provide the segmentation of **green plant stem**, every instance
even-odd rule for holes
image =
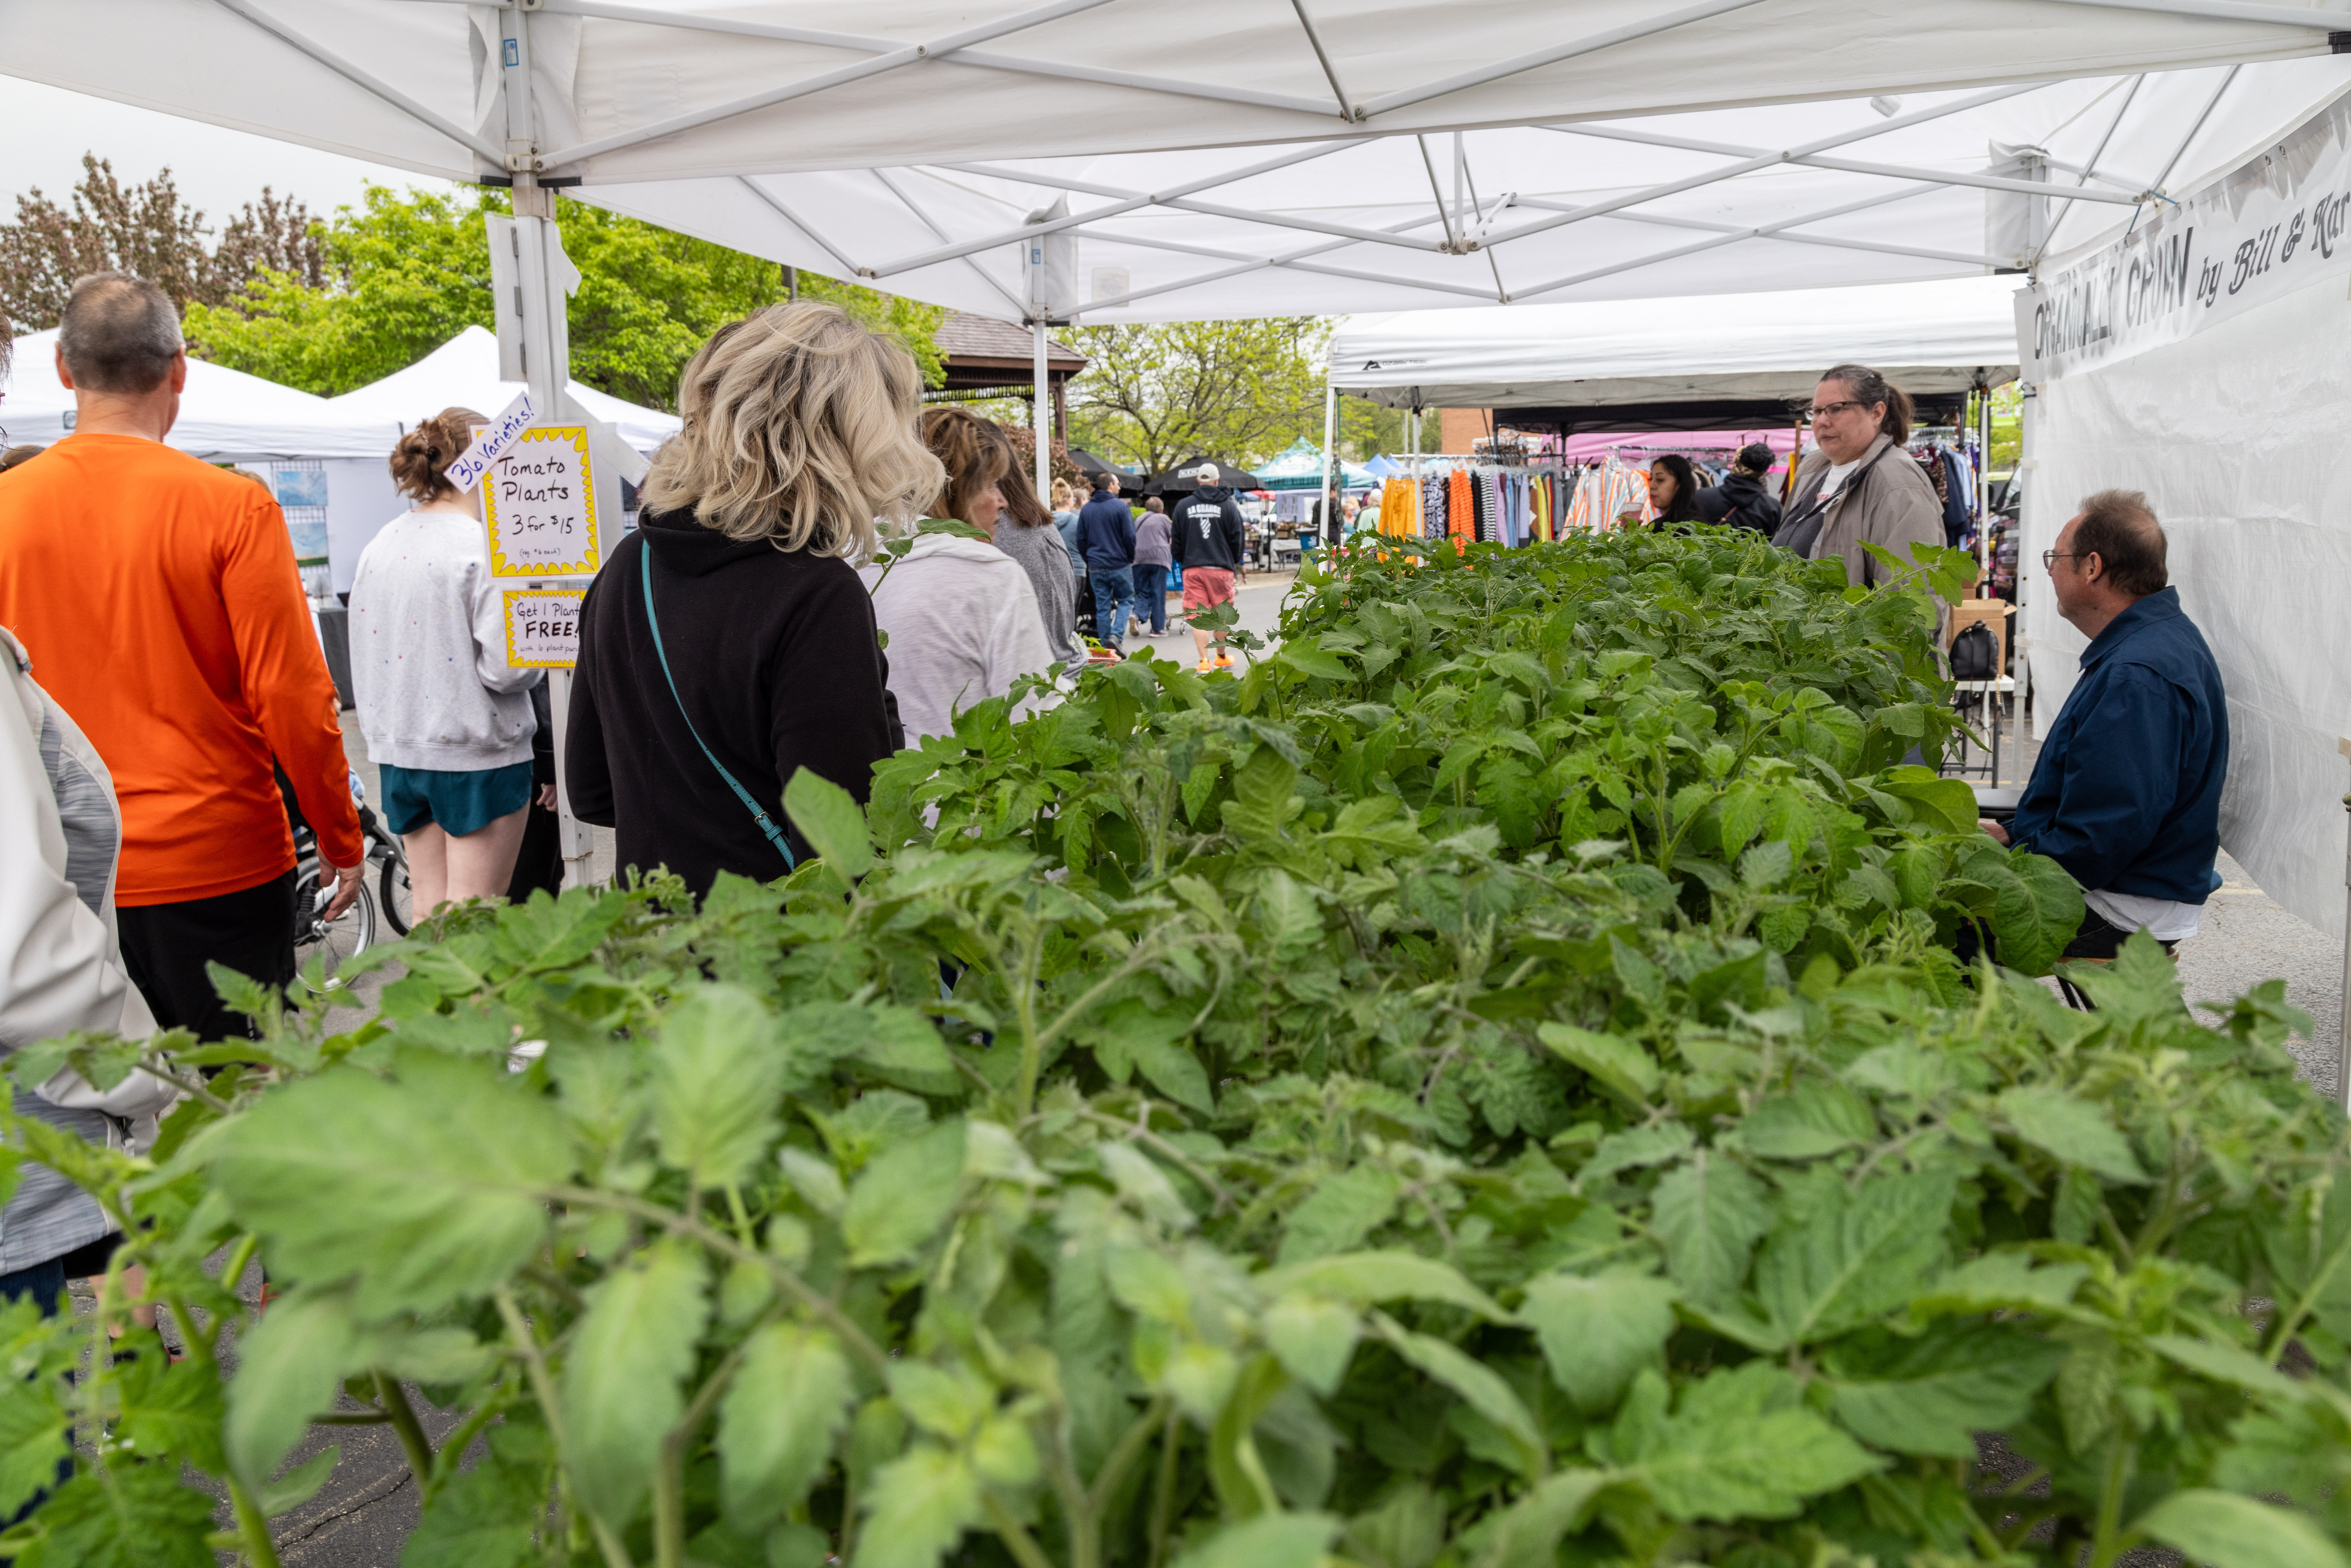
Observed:
[[[2110,1568],[2127,1544],[2119,1524],[2133,1446],[2118,1439],[2111,1449],[2101,1485],[2097,1516],[2088,1568]]]
[[[998,1496],[990,1489],[983,1491],[983,1501],[991,1527],[1021,1568],[1055,1568],[1050,1559]]]
[[[257,1501],[241,1480],[231,1474],[226,1479],[245,1556],[252,1568],[279,1568],[279,1562],[266,1520]]]
[[[493,1290],[493,1297],[511,1341],[525,1364],[527,1373],[559,1454],[569,1451],[559,1399],[542,1352],[510,1291],[503,1283]],[[590,1509],[580,1511],[610,1568],[635,1568],[626,1547]]]
[[[1024,1119],[1033,1111],[1046,1040],[1038,1029],[1034,999],[1041,961],[1042,930],[1033,928],[1023,936],[1019,972],[1014,977],[1013,998],[1021,1030],[1019,1073],[1016,1082],[1014,1106],[1016,1115]]]
[[[1228,1190],[1215,1177],[1173,1145],[1148,1129],[1089,1108],[1081,1113],[1086,1119],[1146,1144],[1199,1184],[1211,1196],[1218,1213],[1237,1207]]]
[[[878,1374],[887,1377],[891,1358],[829,1297],[818,1291],[780,1261],[743,1245],[722,1232],[644,1199],[589,1188],[559,1186],[542,1189],[541,1195],[549,1201],[613,1209],[638,1217],[728,1257],[761,1267],[794,1299],[823,1319],[853,1352]]]
[[[1086,1496],[1089,1508],[1098,1515],[1106,1509],[1127,1473],[1146,1448],[1155,1430],[1165,1423],[1173,1408],[1170,1401],[1164,1396],[1155,1398],[1136,1418],[1104,1461]]]
[[[1182,1436],[1181,1415],[1171,1406],[1165,1417],[1149,1532],[1149,1552],[1147,1568],[1163,1568],[1172,1523]]]
[[[398,1379],[380,1369],[372,1373],[380,1401],[401,1442],[421,1495],[431,1481],[434,1465],[434,1451]]]
[[[435,1474],[425,1483],[424,1500],[428,1504],[455,1469],[472,1442],[505,1409],[507,1399],[503,1383],[500,1391],[478,1405],[447,1437],[435,1459]]]

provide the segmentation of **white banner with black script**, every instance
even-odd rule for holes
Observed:
[[[2177,341],[2314,282],[2351,274],[2351,97],[2343,97],[2268,149],[2179,203],[2151,203],[2122,240],[2042,279],[2017,297],[2019,346],[2024,381],[2038,383],[2055,380]]]

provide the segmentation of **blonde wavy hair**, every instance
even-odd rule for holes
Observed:
[[[684,428],[657,452],[643,490],[645,505],[658,511],[690,510],[701,524],[738,541],[768,538],[778,549],[864,559],[877,549],[876,520],[894,528],[911,523],[944,486],[945,470],[916,433],[921,379],[912,356],[899,343],[862,328],[835,305],[804,301],[770,306],[720,329],[687,364],[679,392]]]

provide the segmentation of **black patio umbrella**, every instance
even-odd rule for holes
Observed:
[[[1263,488],[1257,477],[1236,464],[1201,455],[1196,455],[1171,468],[1154,475],[1145,488],[1146,494],[1185,494],[1198,487],[1197,474],[1201,466],[1213,462],[1219,470],[1219,485],[1239,492]]]

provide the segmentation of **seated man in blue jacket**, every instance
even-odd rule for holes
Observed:
[[[1111,474],[1094,476],[1092,496],[1079,514],[1078,533],[1080,550],[1093,590],[1099,641],[1113,651],[1121,651],[1128,617],[1134,608],[1135,591],[1133,571],[1135,533],[1132,511],[1119,495],[1119,481]]]
[[[2091,640],[2081,659],[2081,678],[2051,726],[2011,825],[1983,824],[1991,836],[2054,858],[2082,884],[2088,908],[2066,958],[2111,958],[2132,933],[2144,927],[2168,949],[2196,931],[2202,904],[2217,887],[2218,816],[2230,747],[2225,697],[2216,661],[2168,582],[2165,536],[2143,493],[2109,489],[2089,497],[2044,557],[2061,615]]]

